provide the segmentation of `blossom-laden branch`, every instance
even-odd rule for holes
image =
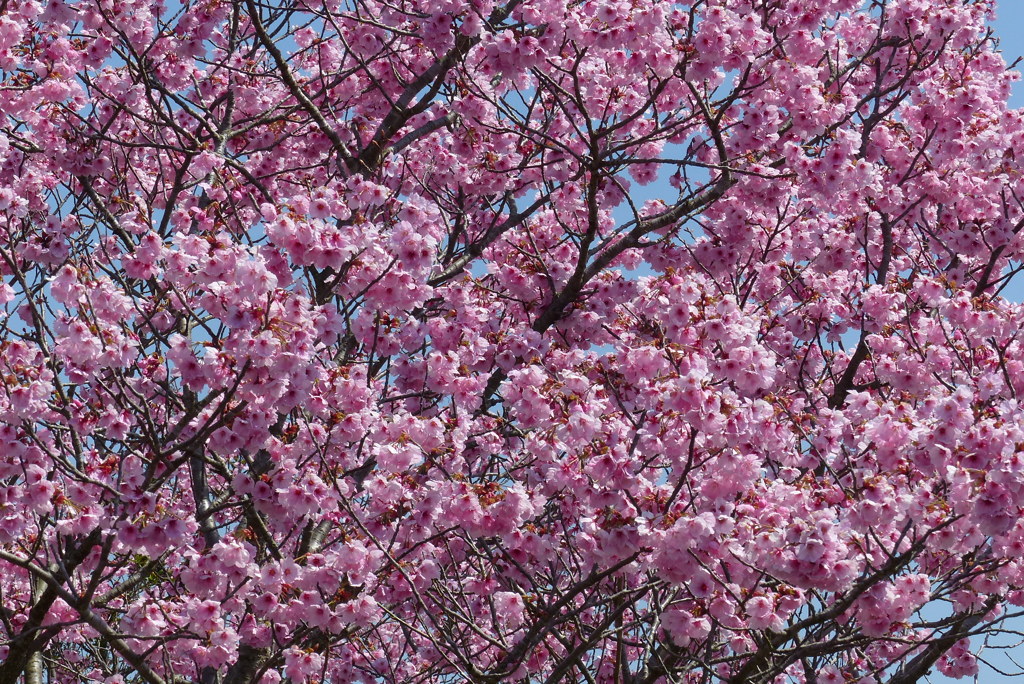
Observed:
[[[180,3],[0,0],[0,683],[271,684],[277,682],[913,682],[934,668],[954,678],[978,673],[980,641],[1007,630],[1023,602],[1024,310],[1000,296],[1022,267],[1021,116],[1006,106],[1011,78],[988,29],[989,0],[571,1],[186,0]]]

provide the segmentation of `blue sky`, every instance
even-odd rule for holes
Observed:
[[[1007,62],[1012,62],[1017,58],[1024,55],[1024,0],[997,0],[997,17],[994,28],[1000,41],[1000,47],[1004,54]],[[1018,83],[1014,94],[1013,103],[1017,107],[1024,106],[1024,83]]]

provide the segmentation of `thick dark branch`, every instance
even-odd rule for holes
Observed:
[[[50,579],[34,602],[20,632],[10,643],[7,656],[0,666],[0,684],[16,684],[32,660],[46,645],[57,632],[42,629],[43,622],[56,599],[60,597],[60,580],[47,573]],[[69,577],[102,538],[98,527],[91,534],[77,542],[70,542],[61,564],[62,572]]]
[[[239,647],[238,657],[225,676],[223,684],[247,684],[255,680],[270,656],[268,649],[255,647],[249,644],[242,643]]]
[[[900,555],[893,556],[879,569],[863,579],[827,608],[792,625],[780,633],[769,632],[759,648],[730,680],[730,684],[746,684],[764,679],[763,675],[777,673],[776,659],[782,646],[787,642],[796,638],[801,632],[835,619],[844,612],[866,591],[884,579],[894,575],[911,563],[925,543],[920,539],[908,551]]]
[[[220,541],[220,536],[213,516],[208,514],[210,502],[208,479],[205,460],[199,451],[200,447],[192,447],[189,454],[189,462],[192,490],[197,519],[201,528],[206,548],[210,549]]]
[[[973,628],[983,621],[984,617],[999,603],[999,597],[993,596],[986,603],[982,611],[964,613],[955,621],[949,631],[941,637],[933,641],[920,652],[915,658],[904,664],[887,684],[913,684],[919,681],[928,674],[932,667],[955,643],[968,636]]]
[[[473,37],[461,34],[456,38],[455,46],[405,88],[381,123],[373,137],[349,167],[354,172],[370,173],[376,170],[390,150],[386,143],[404,127],[411,117],[426,110],[439,90],[448,72],[466,56],[472,48],[480,42],[481,36]],[[512,0],[505,5],[496,8],[487,19],[487,24],[493,27],[505,20],[523,0]],[[419,93],[429,87],[427,93],[420,97],[416,105],[410,106]]]
[[[503,659],[492,668],[492,674],[482,675],[481,680],[489,682],[506,681],[507,677],[513,672],[532,649],[542,641],[547,633],[556,629],[561,622],[560,617],[561,611],[568,606],[574,598],[636,560],[639,552],[630,556],[601,572],[593,572],[568,590],[536,619],[533,625],[516,645],[506,655]]]
[[[545,193],[524,210],[520,212],[513,210],[507,220],[492,225],[479,240],[474,242],[466,248],[463,254],[456,259],[442,272],[426,281],[432,287],[436,287],[457,276],[475,259],[479,257],[487,247],[494,243],[500,236],[521,224],[538,209],[546,204],[550,199],[550,193]]]
[[[288,88],[293,97],[309,115],[323,134],[330,140],[334,147],[344,160],[348,161],[351,157],[349,151],[337,132],[326,119],[315,103],[310,100],[299,83],[295,79],[283,54],[277,47],[274,39],[269,36],[260,18],[260,11],[253,0],[247,0],[246,4],[249,14],[249,18],[259,40],[275,62],[282,80]]]
[[[835,409],[841,407],[845,402],[849,393],[853,388],[856,375],[862,363],[871,355],[867,342],[867,333],[862,331],[856,347],[841,378],[836,384],[832,394],[828,400],[828,408]]]

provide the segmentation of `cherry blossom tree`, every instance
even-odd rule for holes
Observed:
[[[993,0],[437,0],[0,0],[0,684],[365,682],[916,683],[934,668],[953,678],[976,674],[989,637],[1010,634],[1024,597],[1024,308],[999,296],[1024,259],[1024,113],[1006,107],[1012,78],[987,27]]]

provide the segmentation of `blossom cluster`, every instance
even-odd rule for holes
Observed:
[[[1024,259],[1023,113],[1006,107],[1013,76],[987,33],[992,0],[508,0],[301,0],[285,3],[244,0],[0,0],[0,681],[72,683],[479,682],[915,682],[933,667],[954,678],[979,673],[978,634],[999,630],[1024,604],[1024,307],[999,296]]]

